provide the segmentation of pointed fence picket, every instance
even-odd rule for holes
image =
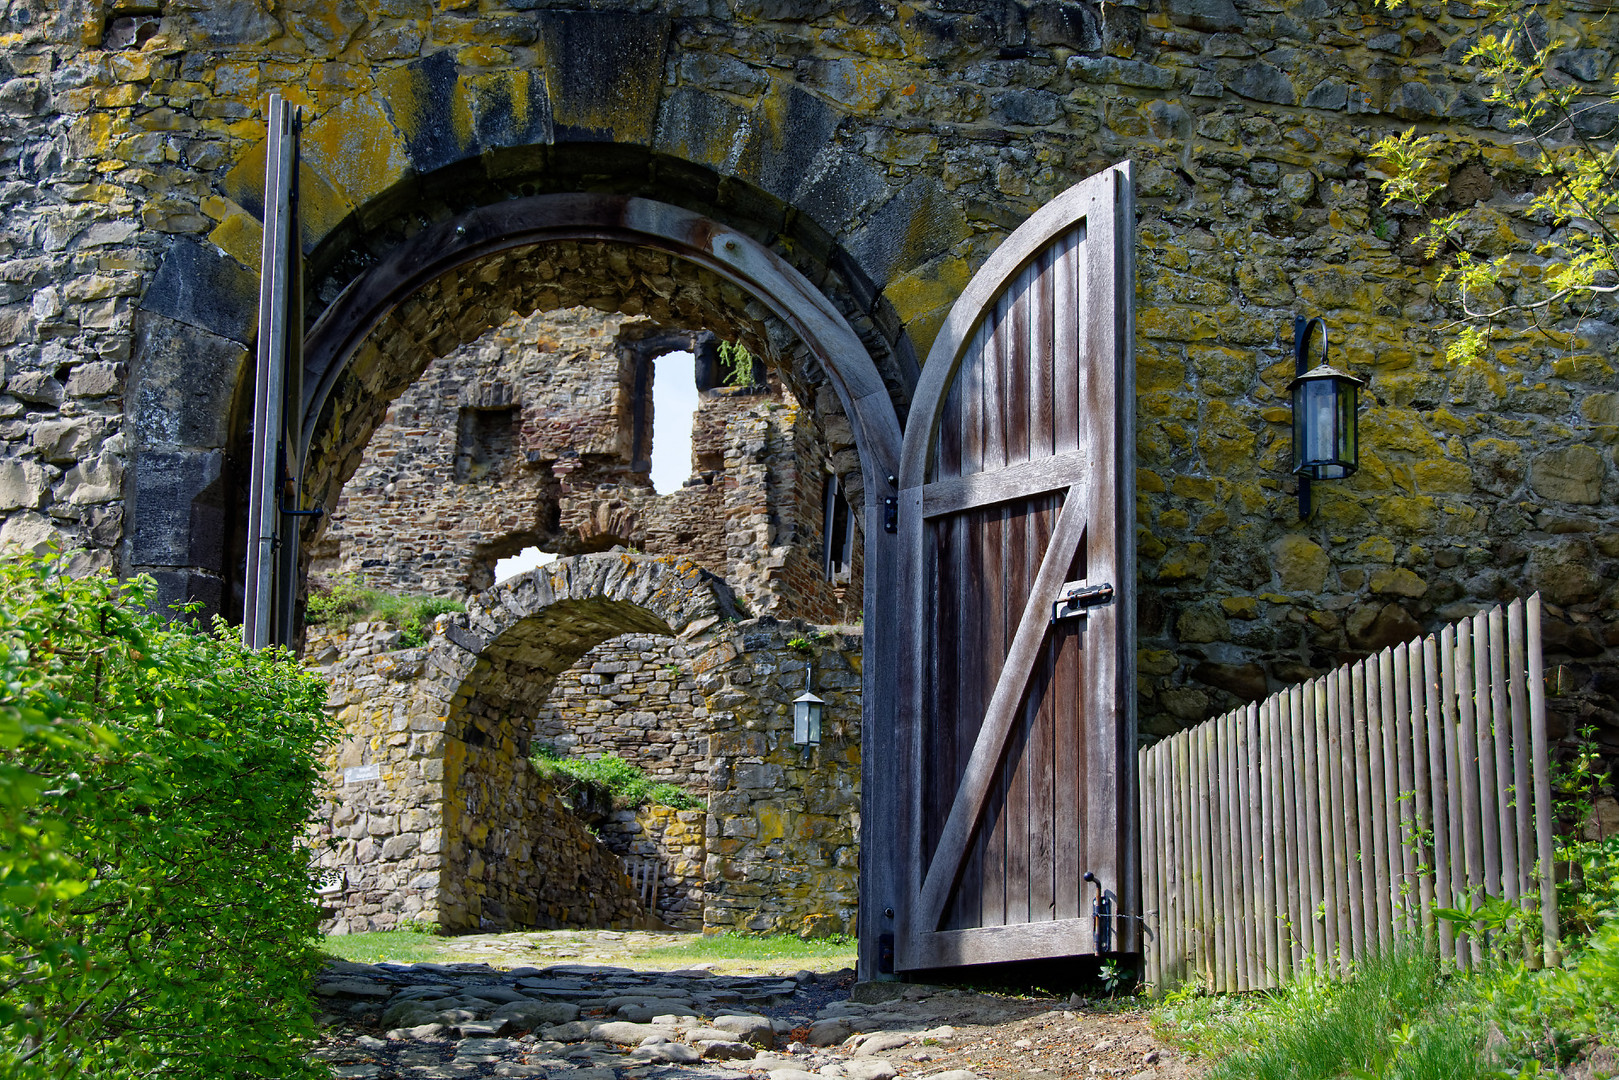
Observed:
[[[1540,913],[1540,932],[1523,939],[1524,950],[1548,965],[1556,962],[1558,935],[1552,868],[1552,818],[1542,663],[1540,596],[1466,618],[1421,640],[1402,644],[1172,736],[1140,752],[1146,980],[1159,990],[1194,978],[1221,992],[1273,987],[1301,973],[1344,974],[1355,960],[1419,932],[1432,938],[1442,957],[1465,969],[1481,963],[1488,949],[1480,927],[1460,927],[1435,915],[1435,908],[1466,908],[1488,895]]]

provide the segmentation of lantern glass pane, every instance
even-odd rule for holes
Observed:
[[[1350,383],[1342,386],[1338,395],[1339,405],[1339,444],[1337,457],[1344,470],[1343,476],[1351,475],[1358,466],[1358,438],[1357,423],[1358,387]]]

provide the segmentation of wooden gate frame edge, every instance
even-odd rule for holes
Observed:
[[[296,461],[304,463],[322,412],[341,374],[371,331],[400,304],[442,274],[491,254],[545,242],[577,240],[620,242],[660,250],[699,265],[751,294],[794,331],[821,364],[852,423],[865,492],[862,700],[861,737],[862,798],[859,859],[858,978],[871,981],[893,965],[884,957],[903,890],[903,806],[899,772],[891,766],[897,751],[895,680],[890,676],[898,664],[898,537],[885,528],[903,442],[896,407],[869,353],[845,317],[802,273],[751,237],[693,212],[645,198],[582,193],[532,196],[477,208],[423,229],[363,272],[328,305],[305,339],[304,401]]]

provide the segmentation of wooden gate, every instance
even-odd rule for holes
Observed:
[[[1043,208],[1006,239],[959,297],[929,355],[908,422],[899,478],[904,644],[900,697],[902,742],[908,744],[909,898],[897,921],[896,968],[910,970],[1136,950],[1138,911],[1135,812],[1133,465],[1133,212],[1128,164],[1092,176]]]

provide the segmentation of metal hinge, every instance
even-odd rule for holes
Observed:
[[[898,503],[896,497],[890,496],[884,498],[884,527],[886,532],[891,534],[897,533],[898,517]]]
[[[1115,589],[1109,582],[1090,587],[1083,582],[1070,582],[1063,586],[1058,598],[1053,604],[1051,621],[1055,622],[1062,618],[1086,617],[1090,608],[1107,605],[1115,599]]]

